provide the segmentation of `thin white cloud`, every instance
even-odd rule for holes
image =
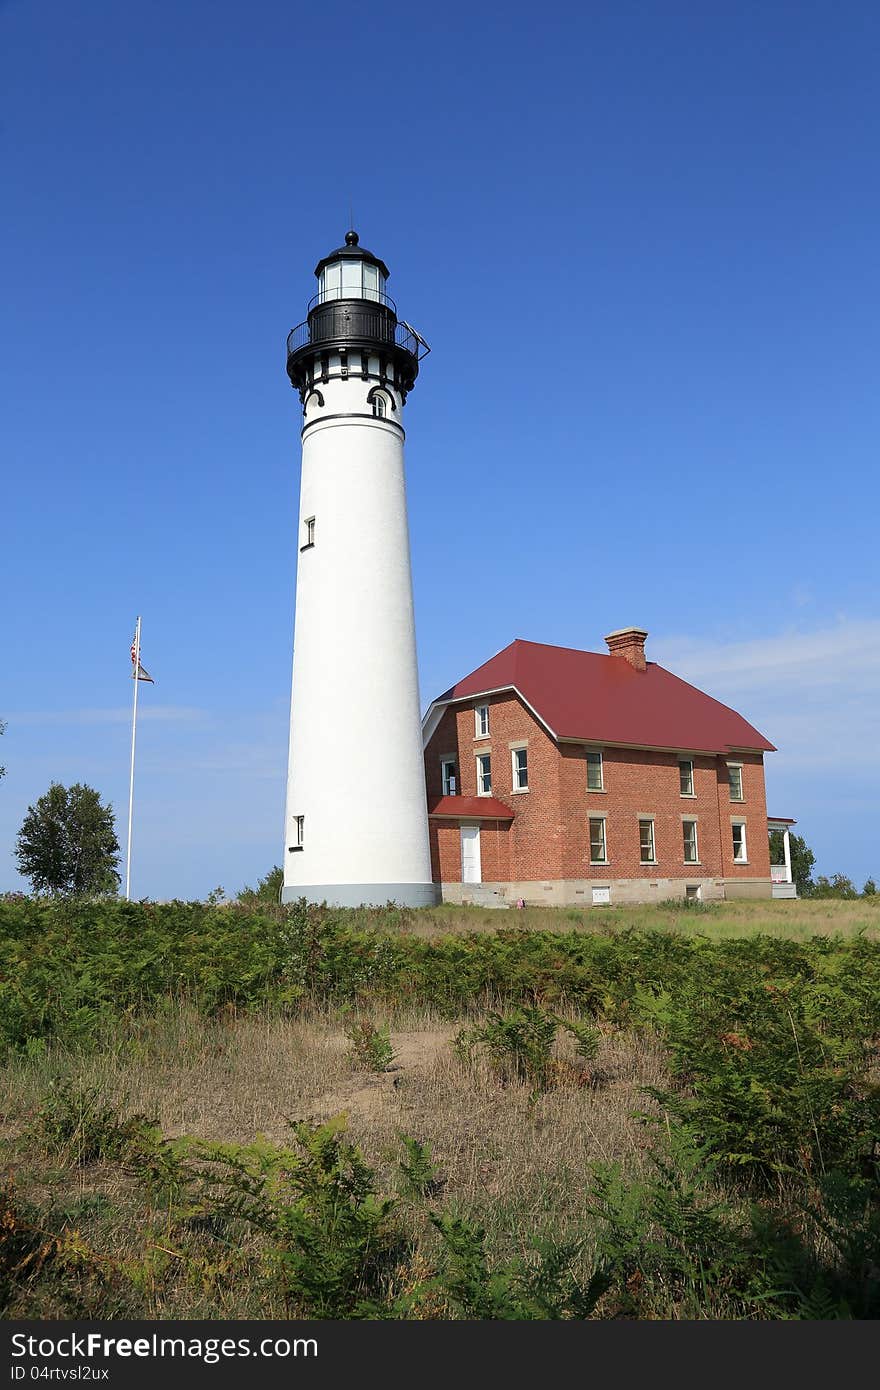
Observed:
[[[792,773],[831,767],[848,770],[857,780],[860,772],[873,778],[880,763],[880,620],[843,618],[836,624],[809,631],[789,630],[743,642],[702,641],[687,637],[657,639],[652,655],[666,667],[737,710],[779,747],[778,762]]]
[[[87,708],[63,710],[10,712],[3,717],[11,728],[15,726],[29,726],[100,725],[130,723],[132,715],[131,706],[106,708]],[[206,716],[203,710],[193,707],[145,704],[138,709],[138,718],[148,721],[190,723],[202,721]]]
[[[880,683],[880,619],[843,620],[833,626],[813,631],[789,631],[737,643],[708,642],[682,637],[672,637],[658,644],[658,657],[662,664],[694,680],[722,679],[729,689],[764,689],[770,684],[784,685],[790,694],[792,682],[803,682],[808,687],[854,687],[866,674],[875,683]]]

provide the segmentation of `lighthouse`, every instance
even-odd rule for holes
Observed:
[[[303,405],[302,452],[289,761],[285,821],[282,903],[305,899],[336,906],[395,903],[419,907],[436,901],[430,863],[404,465],[404,409],[428,344],[401,318],[386,290],[389,268],[349,230],[344,245],[319,261],[315,271],[319,286],[304,320],[287,337],[287,374]]]

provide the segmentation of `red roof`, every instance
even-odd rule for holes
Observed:
[[[441,818],[454,818],[504,820],[511,821],[516,813],[499,800],[488,796],[470,797],[455,795],[442,797],[430,804],[428,812],[429,816]]]
[[[437,705],[504,689],[514,688],[557,738],[634,746],[726,753],[736,750],[775,751],[774,746],[739,714],[651,661],[644,672],[636,670],[625,658],[546,645],[517,639],[434,701]]]

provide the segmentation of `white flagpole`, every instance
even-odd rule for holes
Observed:
[[[140,662],[140,649],[141,617],[137,616],[135,642],[135,657],[133,665],[134,688],[131,751],[127,849],[126,860],[126,878],[125,899],[130,901],[131,858],[133,805],[136,729]]]

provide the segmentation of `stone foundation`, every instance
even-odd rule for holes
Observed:
[[[555,880],[469,884],[457,882],[444,882],[439,885],[442,902],[487,905],[487,897],[495,898],[498,905],[514,905],[522,898],[528,906],[544,905],[559,906],[593,906],[593,889],[608,888],[611,905],[655,903],[670,899],[687,897],[687,888],[699,888],[700,899],[706,902],[737,898],[768,899],[773,895],[770,879],[719,879],[693,877],[684,878]]]

